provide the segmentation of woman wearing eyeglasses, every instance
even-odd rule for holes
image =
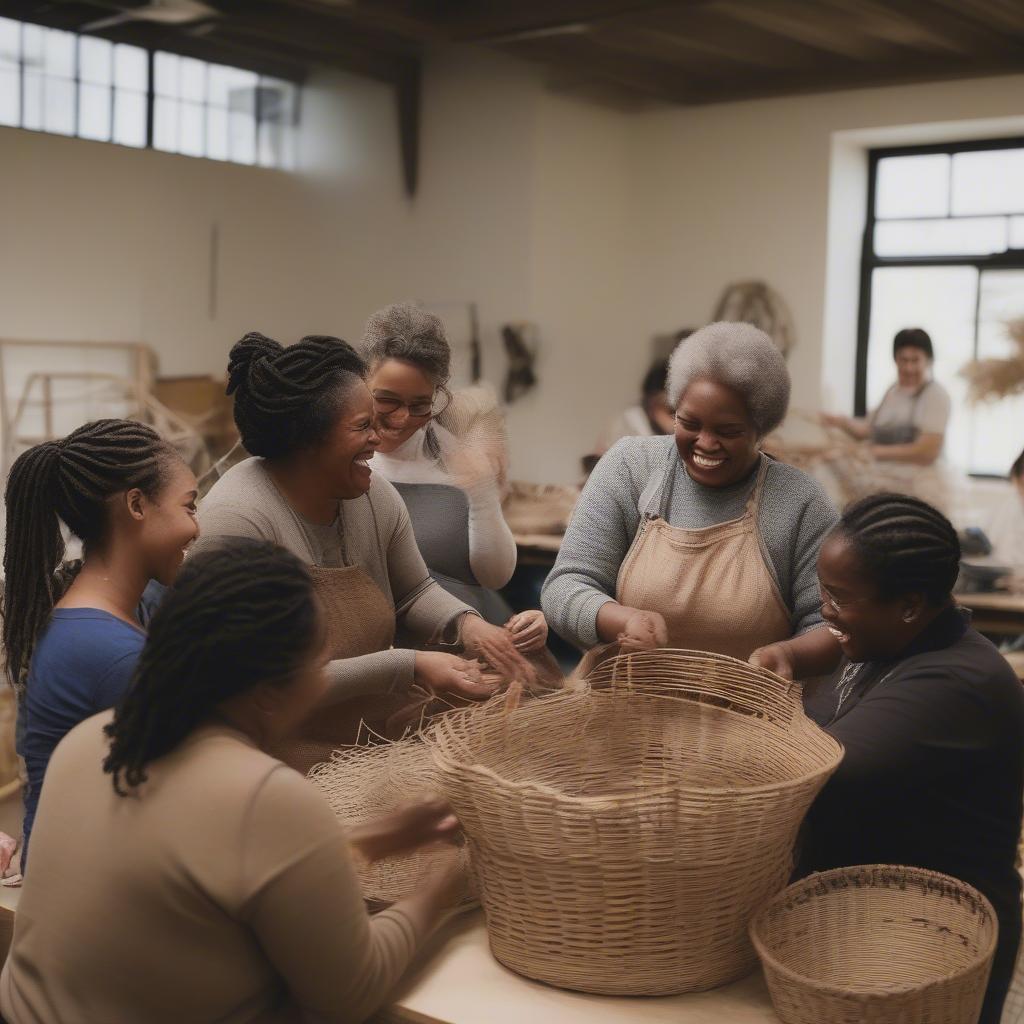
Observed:
[[[539,611],[512,616],[511,609],[496,591],[508,582],[516,568],[517,548],[501,509],[501,486],[505,472],[504,429],[493,395],[483,388],[466,389],[453,396],[446,386],[450,378],[451,351],[440,319],[412,305],[396,304],[374,313],[365,326],[363,342],[376,425],[381,439],[374,462],[375,469],[396,486],[408,508],[418,545],[433,576],[445,590],[469,604],[494,625],[508,624],[514,644],[524,653],[542,648],[548,629]]]
[[[843,745],[846,755],[808,813],[800,864],[803,872],[874,863],[911,865],[949,874],[978,888],[993,904],[999,923],[999,939],[980,1024],[997,1024],[1011,978],[1021,931],[1021,879],[1015,865],[1021,823],[1024,782],[1024,691],[1010,666],[993,645],[970,626],[969,614],[955,604],[950,592],[959,572],[960,547],[955,529],[940,512],[915,497],[878,493],[849,506],[822,546],[818,564],[822,614],[844,657],[834,677],[807,702],[808,712]]]
[[[234,395],[234,414],[244,449],[253,456],[226,471],[199,506],[205,546],[229,536],[271,540],[291,551],[310,567],[329,624],[330,686],[321,711],[304,727],[301,744],[277,754],[297,768],[306,769],[339,744],[354,742],[362,718],[378,727],[407,700],[404,696],[414,682],[429,691],[478,698],[492,693],[471,664],[452,653],[394,648],[396,628],[418,646],[428,641],[476,653],[482,645],[505,644],[515,653],[509,637],[432,580],[420,554],[404,503],[393,487],[369,466],[380,444],[362,358],[346,343],[332,337],[310,336],[287,348],[261,335],[250,332],[230,350],[228,392]]]

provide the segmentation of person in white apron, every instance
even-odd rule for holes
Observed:
[[[615,642],[624,649],[659,646],[710,651],[746,660],[768,647],[767,667],[794,677],[816,675],[833,667],[839,656],[836,643],[823,626],[814,564],[823,537],[838,519],[820,485],[798,469],[771,460],[760,451],[760,440],[784,419],[791,382],[782,356],[765,333],[748,324],[714,323],[696,332],[672,354],[668,394],[677,419],[674,438],[623,438],[601,459],[581,495],[557,560],[542,592],[542,605],[552,628],[584,650]]]
[[[414,683],[425,690],[472,698],[488,697],[495,687],[482,681],[477,667],[455,653],[502,641],[515,653],[509,634],[485,622],[473,609],[445,592],[430,576],[417,548],[406,510],[394,488],[369,469],[380,439],[374,423],[372,401],[363,379],[365,364],[351,347],[336,338],[309,337],[286,349],[264,336],[250,333],[231,349],[228,390],[235,396],[235,418],[249,458],[225,472],[201,502],[200,519],[207,546],[232,535],[273,541],[291,551],[311,567],[328,616],[329,689],[322,706],[282,757],[303,771],[338,745],[352,742],[361,719],[374,723],[400,707]],[[397,626],[419,643],[446,649],[430,651],[392,648]]]

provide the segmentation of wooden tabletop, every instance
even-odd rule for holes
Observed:
[[[760,970],[728,986],[708,992],[668,997],[609,997],[570,992],[528,980],[502,967],[490,953],[482,912],[477,910],[453,920],[432,940],[398,990],[393,1004],[373,1019],[378,1024],[778,1024]]]
[[[959,603],[972,611],[972,625],[981,632],[1008,634],[1024,634],[1024,594],[996,592],[956,594],[956,598]]]

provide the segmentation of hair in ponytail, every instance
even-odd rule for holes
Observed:
[[[59,596],[60,584],[56,572],[65,554],[61,522],[89,548],[104,541],[108,526],[109,498],[134,487],[153,498],[163,483],[168,462],[181,456],[149,426],[134,421],[106,419],[85,424],[60,441],[48,441],[22,452],[12,467],[6,485],[6,540],[4,558],[3,638],[9,679],[17,688],[21,685],[33,647]]]
[[[305,665],[322,637],[323,628],[309,573],[297,557],[267,541],[232,538],[189,558],[152,620],[132,686],[106,731],[112,742],[103,770],[113,776],[114,791],[123,796],[146,780],[146,766],[176,747],[224,701],[264,683],[287,681]]]

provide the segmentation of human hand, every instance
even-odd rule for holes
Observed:
[[[518,650],[511,633],[504,628],[492,625],[476,615],[467,615],[462,622],[462,638],[465,649],[485,662],[508,682],[519,680],[532,687],[536,681],[536,671]]]
[[[432,693],[450,693],[476,700],[487,698],[494,694],[496,687],[482,679],[479,664],[447,653],[417,651],[415,655],[414,682]]]
[[[788,648],[785,642],[779,642],[758,648],[749,656],[748,663],[754,666],[766,669],[787,680],[793,680],[795,676],[793,661]]]
[[[548,626],[543,613],[539,610],[529,610],[517,614],[510,618],[504,627],[510,634],[515,648],[522,653],[529,653],[541,650],[545,646],[548,634]]]
[[[406,806],[389,814],[349,829],[349,841],[369,862],[411,850],[429,843],[453,839],[460,829],[459,823],[448,802],[442,799],[435,799]]]
[[[637,610],[627,619],[624,627],[618,638],[622,652],[628,652],[663,648],[668,645],[668,636],[667,625],[663,616],[658,612]]]
[[[824,412],[820,412],[818,418],[822,426],[831,427],[844,428],[846,421],[846,417],[841,415]]]

